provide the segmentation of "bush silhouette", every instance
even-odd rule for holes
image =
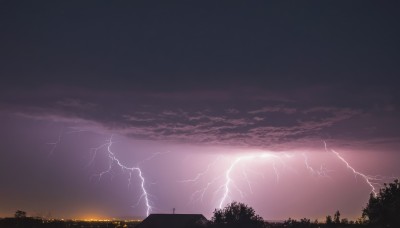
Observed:
[[[261,228],[265,227],[265,223],[262,217],[256,214],[255,213],[254,209],[242,203],[234,202],[228,205],[223,209],[215,210],[212,219],[212,227],[219,227],[223,228],[227,227],[232,228]]]
[[[26,212],[25,211],[17,210],[14,215],[15,218],[19,219],[26,218]]]

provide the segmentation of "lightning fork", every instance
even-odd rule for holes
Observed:
[[[370,186],[371,190],[371,191],[375,196],[377,195],[377,191],[374,185],[379,183],[374,183],[374,181],[381,181],[382,179],[372,176],[367,175],[358,171],[349,164],[339,153],[332,149],[329,150],[341,161],[345,164],[347,168],[351,170],[355,176],[359,176]],[[326,142],[324,140],[325,151],[329,152],[328,151],[328,150]]]
[[[51,150],[48,154],[48,156],[51,156],[54,152],[59,144],[61,143],[61,139],[62,137],[63,131],[60,131],[59,135],[58,136],[57,141],[53,142],[50,142],[46,144],[48,145],[52,145],[52,149]]]
[[[145,178],[144,178],[142,170],[138,167],[129,167],[125,165],[117,158],[115,154],[111,149],[112,146],[114,142],[113,141],[113,134],[105,143],[97,147],[92,149],[94,154],[91,161],[92,163],[95,157],[96,157],[99,150],[105,147],[106,148],[106,152],[109,159],[109,165],[107,169],[103,171],[98,174],[99,180],[101,179],[103,175],[108,174],[112,171],[113,165],[117,165],[123,171],[127,171],[129,175],[128,182],[128,186],[130,186],[131,182],[132,173],[136,172],[140,181],[140,186],[142,193],[138,200],[137,204],[135,205],[138,205],[141,200],[144,199],[146,207],[146,215],[148,216],[152,210],[152,208],[151,203],[149,198],[150,196],[146,189]]]
[[[231,176],[232,170],[241,162],[245,160],[250,160],[256,158],[279,158],[278,156],[268,153],[260,153],[262,154],[253,155],[249,155],[241,156],[235,159],[231,164],[225,173],[225,183],[218,189],[223,189],[223,195],[220,200],[219,204],[219,208],[223,207],[224,203],[229,197],[229,193],[231,192],[230,187],[232,184],[235,188],[235,189],[239,191],[243,198],[243,193],[238,188]],[[273,165],[275,172],[277,171],[274,162]],[[278,175],[276,172],[277,177],[278,179]]]

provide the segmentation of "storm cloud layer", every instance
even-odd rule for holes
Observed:
[[[398,108],[396,103],[392,102],[386,97],[380,99],[358,102],[353,96],[359,96],[367,98],[369,94],[347,94],[348,98],[339,103],[331,102],[321,103],[321,96],[330,96],[334,89],[327,87],[327,91],[320,91],[314,92],[312,88],[293,92],[270,94],[266,94],[261,91],[248,90],[188,91],[172,93],[122,92],[106,93],[101,93],[97,91],[79,90],[57,90],[53,88],[48,88],[41,91],[27,91],[19,92],[13,99],[13,103],[3,97],[2,104],[3,109],[13,113],[32,118],[45,119],[51,119],[55,121],[78,122],[100,126],[106,131],[119,133],[133,138],[187,143],[223,145],[232,145],[280,150],[303,145],[308,142],[332,139],[345,143],[350,141],[371,142],[396,142],[399,137],[396,127],[398,123]],[[10,98],[14,95],[10,93],[5,96]]]

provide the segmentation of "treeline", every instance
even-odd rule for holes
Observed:
[[[355,221],[350,221],[345,218],[342,219],[339,210],[333,216],[329,215],[326,218],[324,222],[312,221],[309,219],[305,218],[298,220],[292,219],[290,218],[282,223],[270,223],[264,222],[263,218],[256,214],[254,210],[246,205],[241,203],[233,202],[223,209],[215,210],[209,226],[213,228],[278,228],[282,227],[293,228],[315,228],[319,227],[334,228],[366,227],[377,228],[400,228],[400,182],[396,179],[393,183],[385,184],[376,195],[371,193],[367,206],[362,211],[362,217]]]
[[[290,218],[282,222],[267,222],[260,216],[255,213],[254,209],[242,203],[233,202],[223,209],[217,210],[214,211],[214,215],[211,220],[207,228],[281,228],[285,227],[290,228],[320,228],[324,227],[329,228],[340,228],[345,227],[349,228],[354,227],[363,227],[365,228],[370,226],[364,219],[360,219],[356,221],[350,221],[345,218],[341,219],[339,210],[334,214],[333,219],[331,215],[326,216],[326,221],[320,222],[317,220],[312,221],[309,219],[305,218],[298,220]]]
[[[280,224],[268,225],[267,223],[267,227],[293,227],[295,228],[300,227],[298,228],[305,227],[339,227],[337,228],[344,227],[364,227],[368,226],[368,225],[367,221],[363,218],[359,218],[359,219],[355,221],[349,220],[346,218],[341,218],[341,215],[339,210],[337,210],[334,215],[333,218],[331,215],[327,215],[324,222],[320,222],[317,220],[312,221],[309,219],[305,218],[298,220],[293,219],[289,218],[289,219]]]

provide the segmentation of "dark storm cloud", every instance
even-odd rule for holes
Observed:
[[[324,83],[350,87],[372,85],[390,86],[393,91],[395,87],[392,83],[400,72],[397,64],[399,59],[399,35],[397,2],[378,3],[364,2],[329,3],[325,2],[305,3],[295,1],[271,3],[266,2],[222,3],[188,2],[184,4],[133,2],[126,4],[111,2],[60,2],[46,1],[22,3],[2,2],[0,7],[1,33],[0,39],[2,64],[0,71],[2,78],[1,88],[17,86],[27,88],[58,84],[115,90],[126,89],[143,89],[172,92],[183,89],[218,89],[222,87],[251,86],[256,85],[265,89],[275,89],[283,87],[294,89],[316,83]]]
[[[12,98],[11,94],[1,100],[2,110],[19,114],[29,118],[48,119],[56,121],[74,123],[77,128],[93,128],[123,134],[134,138],[178,142],[195,144],[235,145],[273,149],[277,150],[295,147],[309,142],[333,138],[344,143],[353,140],[366,141],[376,139],[384,135],[388,138],[399,138],[397,130],[391,126],[399,123],[395,116],[398,112],[398,106],[394,103],[380,107],[349,100],[340,104],[319,102],[318,98],[311,100],[304,99],[312,96],[313,89],[305,89],[299,92],[299,95],[287,93],[264,93],[260,90],[255,89],[247,93],[248,89],[231,91],[227,90],[163,93],[163,95],[143,92],[117,92],[113,93],[100,91],[75,89],[75,93],[71,89],[54,88],[37,91],[21,91]],[[318,93],[313,96],[321,96],[325,93]],[[346,105],[350,101],[351,105]],[[380,120],[385,117],[385,121]]]
[[[366,141],[377,138],[397,138],[398,112],[400,97],[397,80],[399,73],[399,48],[398,3],[349,2],[343,3],[257,2],[225,5],[221,3],[152,4],[135,2],[129,4],[85,1],[81,2],[33,2],[27,3],[1,2],[0,13],[2,36],[0,36],[1,54],[0,110],[38,118],[50,118],[54,120],[71,120],[90,123],[137,138],[203,143],[234,144],[249,146],[269,147],[318,138],[329,138]]]

